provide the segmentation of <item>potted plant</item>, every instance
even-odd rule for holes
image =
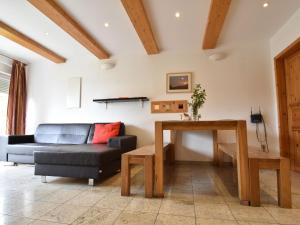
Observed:
[[[193,93],[191,97],[191,101],[189,102],[189,106],[191,106],[192,116],[193,120],[200,120],[198,119],[202,117],[201,116],[198,111],[202,107],[205,102],[207,94],[206,93],[205,89],[202,88],[200,84],[196,84],[193,90]]]

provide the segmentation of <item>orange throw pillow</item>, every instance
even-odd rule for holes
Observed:
[[[95,127],[93,139],[92,143],[95,144],[102,144],[107,143],[110,138],[120,135],[119,134],[121,122],[115,122],[117,123],[103,124],[95,124]]]

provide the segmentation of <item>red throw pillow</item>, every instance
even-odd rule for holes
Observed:
[[[103,124],[95,124],[95,127],[93,139],[93,144],[107,143],[110,138],[120,135],[119,134],[121,122],[115,122],[117,123]]]

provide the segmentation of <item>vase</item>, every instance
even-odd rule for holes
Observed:
[[[198,114],[193,114],[192,117],[193,121],[199,121],[201,117],[201,114],[200,114],[196,113]]]

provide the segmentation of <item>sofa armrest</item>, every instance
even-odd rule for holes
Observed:
[[[12,136],[8,136],[8,144],[15,144],[30,143],[34,143],[34,135],[10,135]]]
[[[136,149],[137,140],[137,136],[131,135],[127,135],[125,136],[121,136],[110,138],[108,142],[108,146],[110,147],[117,148],[121,149],[121,150],[123,153]]]
[[[8,136],[0,136],[0,161],[7,161],[6,147],[8,143]]]

